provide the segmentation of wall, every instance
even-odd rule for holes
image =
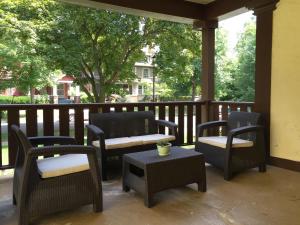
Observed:
[[[273,49],[272,76],[271,114],[271,155],[277,157],[296,161],[300,161],[300,23],[300,0],[281,0],[278,5],[278,9],[274,12]]]

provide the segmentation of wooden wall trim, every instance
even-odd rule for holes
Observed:
[[[274,166],[279,167],[281,168],[290,170],[300,172],[300,162],[296,161],[294,161],[286,159],[274,157],[270,157],[269,164]]]

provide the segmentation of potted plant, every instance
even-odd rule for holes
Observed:
[[[170,151],[171,143],[170,143],[166,141],[160,141],[162,142],[158,142],[157,145],[158,155],[161,156],[166,156],[170,154]]]

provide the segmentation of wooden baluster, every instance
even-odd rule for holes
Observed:
[[[196,103],[195,107],[196,115],[196,124],[195,124],[196,126],[202,123],[202,104],[200,103]]]
[[[134,110],[134,106],[135,105],[129,104],[126,106],[127,112],[133,112]]]
[[[159,120],[165,120],[165,105],[159,105]],[[165,127],[161,126],[159,126],[159,133],[161,134],[165,134]]]
[[[155,113],[155,105],[154,104],[150,104],[148,108],[148,110],[153,112],[155,116],[156,111]]]
[[[11,130],[11,126],[14,125],[20,126],[19,117],[19,110],[17,109],[8,109],[8,119],[7,117],[8,125],[8,140],[9,158],[9,166],[14,166],[15,164],[16,157],[18,148],[17,143],[12,134]]]
[[[247,112],[247,105],[246,104],[242,104],[240,107],[240,111],[245,112]]]
[[[103,105],[102,108],[102,113],[109,113],[110,111],[110,105]]]
[[[168,120],[172,122],[175,122],[175,106],[174,104],[170,104],[168,108]],[[171,129],[169,129],[169,134],[171,134]]]
[[[83,108],[81,107],[76,107],[75,110],[75,138],[78,144],[84,145],[84,115]]]
[[[43,110],[43,131],[44,136],[53,136],[54,134],[54,109],[49,108]]]
[[[118,105],[115,106],[115,112],[123,112],[123,106],[118,104]]]
[[[235,111],[237,111],[238,105],[236,104],[230,104],[230,112]]]
[[[69,130],[70,125],[69,120],[70,122],[69,109],[68,107],[63,107],[59,109],[59,127],[60,135],[63,136],[69,136],[70,134],[70,128]]]
[[[145,105],[143,104],[139,104],[138,107],[138,111],[145,111]]]
[[[188,144],[192,144],[193,142],[193,114],[194,108],[192,104],[189,104],[187,107],[187,142]]]
[[[28,108],[26,111],[26,133],[28,137],[34,137],[38,135],[38,129],[37,112],[37,108]]]
[[[179,144],[184,144],[184,116],[184,110],[185,106],[183,104],[179,104],[178,107],[178,132],[179,140]]]
[[[89,113],[98,113],[99,112],[99,108],[98,105],[92,105],[90,106],[89,107]]]

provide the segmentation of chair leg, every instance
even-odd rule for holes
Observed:
[[[95,213],[100,212],[104,211],[103,210],[103,205],[102,200],[103,202],[102,198],[100,199],[98,199],[94,201],[93,206],[93,210]]]
[[[229,173],[224,173],[224,180],[229,181],[230,181],[230,180],[232,177],[233,176]]]
[[[15,195],[13,193],[13,200],[12,198],[13,205],[16,205],[17,203]]]
[[[24,213],[20,213],[19,216],[18,225],[29,225],[29,218],[26,212],[22,212]]]
[[[260,173],[266,172],[266,164],[261,164],[259,167],[259,172],[262,172]]]
[[[232,173],[230,169],[231,168],[225,168],[224,173],[224,180],[229,181],[230,181],[230,180],[232,177]]]
[[[101,170],[102,174],[102,179],[103,181],[107,181],[107,160],[105,156],[103,157],[102,157],[101,162],[101,166],[102,172]]]

